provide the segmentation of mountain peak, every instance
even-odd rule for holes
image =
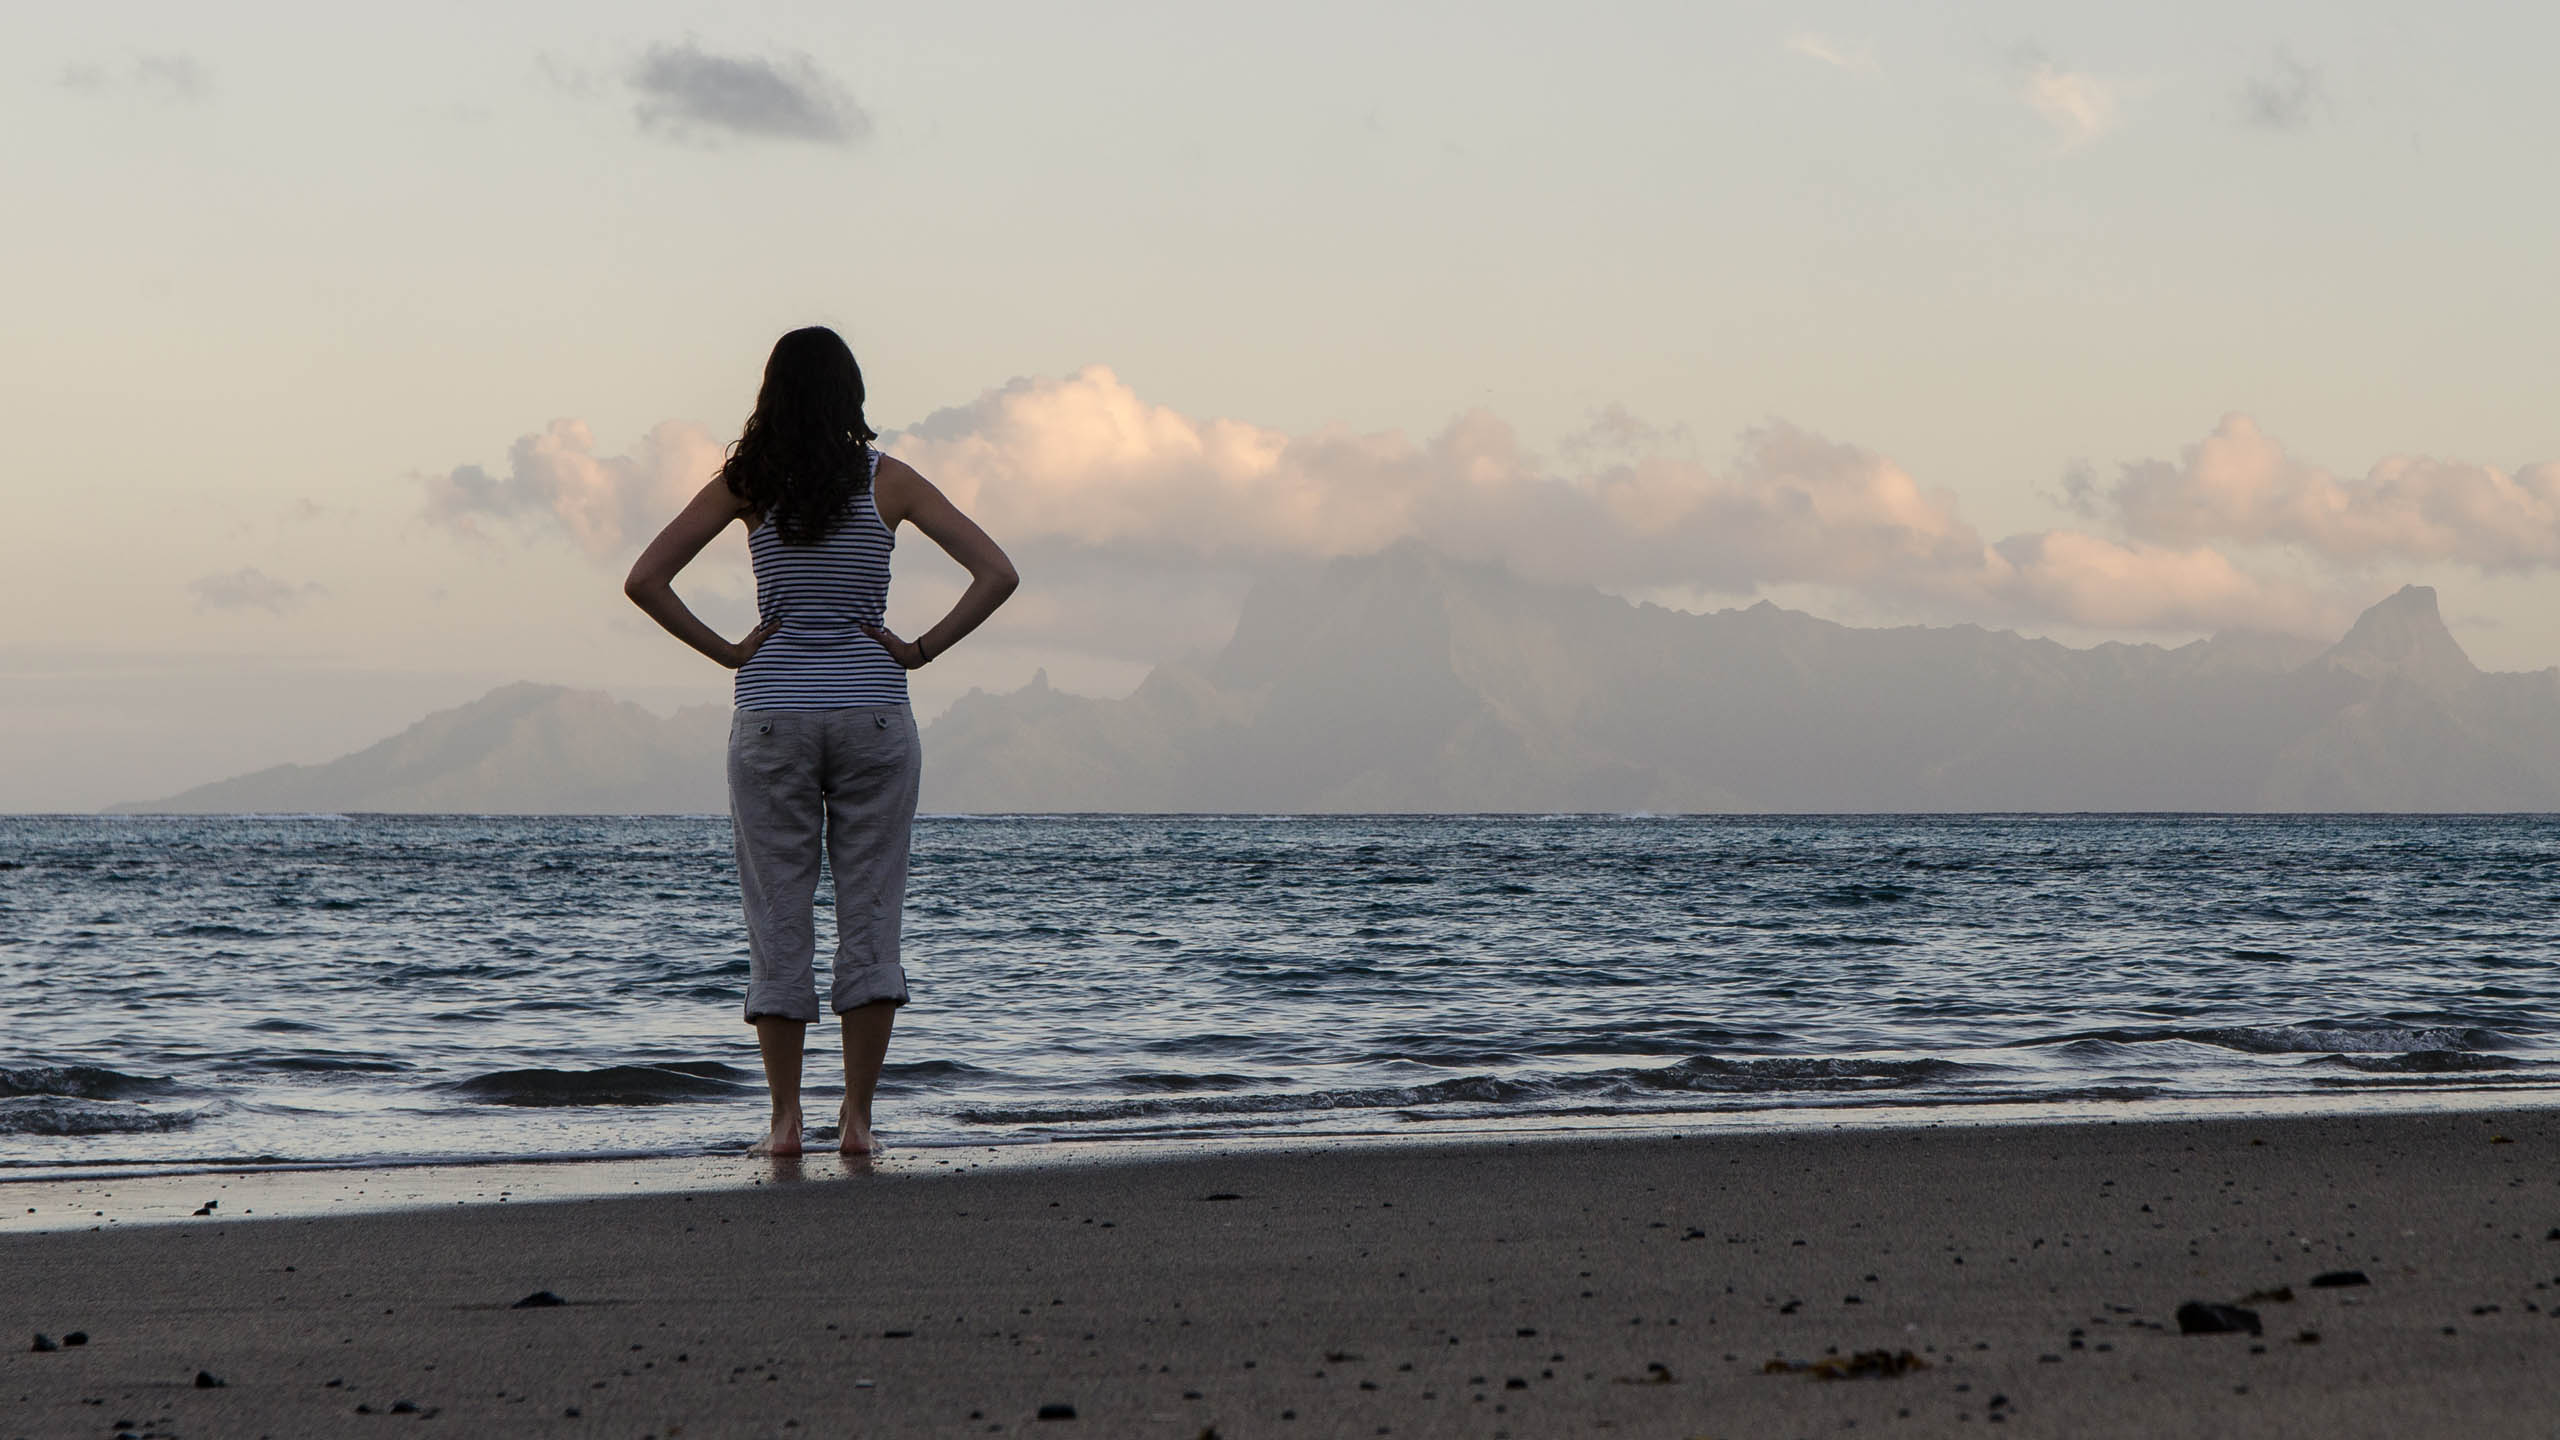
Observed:
[[[2437,685],[2465,683],[2480,673],[2445,626],[2440,615],[2436,591],[2430,586],[2408,585],[2366,610],[2347,634],[2324,658],[2328,664],[2371,678],[2400,675]]]

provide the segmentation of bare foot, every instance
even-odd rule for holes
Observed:
[[[803,1154],[802,1119],[796,1114],[776,1121],[766,1137],[752,1145],[747,1153],[752,1156],[795,1157]]]
[[[881,1147],[866,1118],[857,1119],[849,1113],[849,1106],[840,1106],[839,1117],[840,1142],[839,1153],[850,1156],[877,1155]]]

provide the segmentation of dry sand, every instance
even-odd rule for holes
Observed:
[[[2560,1117],[2548,1111],[1593,1139],[1202,1156],[1123,1164],[857,1175],[815,1158],[795,1185],[402,1213],[173,1223],[0,1238],[0,1317],[17,1335],[0,1360],[0,1436],[251,1435],[888,1436],[1791,1436],[2007,1433],[2066,1436],[2555,1436],[2560,1415]],[[1825,1380],[1764,1366],[1908,1349],[1925,1365],[1896,1376]],[[2265,1334],[2180,1335],[2180,1303],[2250,1301]],[[28,1337],[78,1330],[87,1343],[36,1354]],[[2314,1289],[2315,1275],[2352,1268],[2370,1284]],[[509,1308],[540,1289],[567,1305]]]

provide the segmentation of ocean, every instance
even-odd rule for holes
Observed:
[[[926,817],[917,833],[905,945],[912,986],[877,1107],[892,1147],[1438,1132],[1592,1124],[1825,1123],[1842,1114],[2136,1109],[2560,1101],[2560,824],[2536,817],[1145,817]],[[760,1131],[764,1090],[739,1001],[747,969],[725,818],[0,817],[0,1179],[159,1169],[705,1154],[741,1148]],[[830,1120],[839,1085],[831,1023],[811,1035],[811,1122]]]

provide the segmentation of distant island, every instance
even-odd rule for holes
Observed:
[[[1425,812],[2560,811],[2560,671],[2482,673],[2443,626],[2433,590],[2411,585],[2373,607],[2333,646],[2272,635],[2224,634],[2175,648],[2112,643],[2084,649],[1972,626],[1859,629],[1764,604],[1703,615],[1628,603],[1594,589],[1540,585],[1408,545],[1250,592],[1233,639],[1213,658],[1162,664],[1126,699],[1060,693],[1040,677],[1008,695],[971,691],[925,730],[927,812]],[[520,683],[427,719],[378,745],[321,766],[282,766],[115,810],[127,813],[313,812],[626,813],[722,812],[726,710],[705,705],[665,719],[600,693]]]

